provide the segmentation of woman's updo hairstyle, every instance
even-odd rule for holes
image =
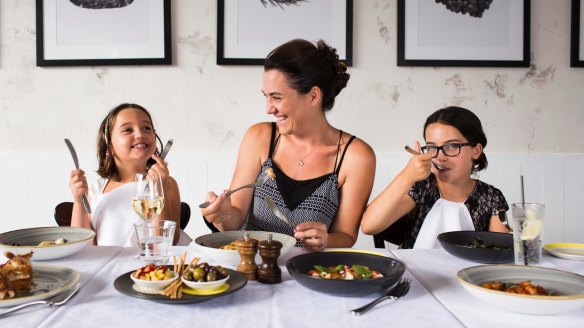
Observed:
[[[347,72],[347,66],[341,61],[340,61],[335,49],[327,45],[323,40],[319,40],[315,45],[308,41],[301,39],[295,39],[281,45],[269,53],[264,64],[264,71],[276,69],[286,74],[288,83],[291,87],[301,94],[305,94],[309,92],[312,87],[316,86],[320,88],[323,94],[322,106],[324,111],[330,110],[334,105],[335,98],[346,85],[350,77]]]
[[[487,144],[487,138],[483,130],[480,119],[471,111],[462,107],[450,106],[439,110],[438,110],[428,117],[425,123],[423,132],[425,137],[426,128],[433,123],[439,123],[452,126],[458,130],[473,146],[480,143],[483,147],[483,151],[478,159],[474,161],[473,172],[477,172],[486,169],[488,165],[487,157],[484,151]]]

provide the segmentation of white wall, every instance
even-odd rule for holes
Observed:
[[[95,169],[95,138],[100,121],[110,109],[122,102],[136,102],[151,110],[162,139],[175,138],[175,145],[169,157],[172,172],[179,180],[183,197],[193,208],[193,222],[200,218],[195,208],[205,195],[198,189],[203,185],[216,191],[226,187],[231,174],[232,164],[222,159],[233,159],[245,129],[254,122],[271,120],[264,112],[264,100],[260,93],[262,67],[216,66],[216,0],[172,0],[173,65],[154,67],[70,67],[36,68],[35,21],[35,0],[0,0],[0,203],[4,216],[0,221],[0,231],[52,224],[52,208],[55,203],[68,197],[68,172],[72,167],[62,138],[70,138],[81,153],[81,164],[88,171]],[[579,185],[565,186],[583,175],[579,166],[572,163],[582,161],[584,149],[580,131],[584,121],[584,69],[569,68],[570,0],[532,0],[532,68],[448,68],[396,67],[396,0],[354,0],[354,63],[348,88],[342,91],[329,118],[334,125],[358,136],[370,144],[387,165],[400,163],[403,145],[421,137],[421,130],[425,117],[435,110],[446,105],[459,105],[474,110],[483,122],[489,141],[486,151],[493,158],[511,156],[515,160],[494,162],[483,176],[489,177],[512,171],[501,183],[518,184],[520,171],[530,180],[537,181],[540,194],[531,199],[546,202],[554,196],[564,212],[577,211]],[[560,166],[566,179],[554,184],[555,175],[541,175],[539,169],[529,169],[531,159],[536,167]],[[375,189],[377,193],[394,173],[380,172]],[[517,192],[502,188],[510,201],[517,201]],[[221,158],[218,165],[207,172],[207,164]],[[548,195],[548,187],[559,192]],[[188,228],[199,231],[192,223]],[[581,233],[576,239],[583,242]]]

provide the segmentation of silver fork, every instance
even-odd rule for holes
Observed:
[[[228,191],[226,193],[227,197],[235,192],[245,188],[254,188],[258,187],[262,185],[271,178],[268,174],[265,174],[265,175],[259,178],[256,182],[244,185]],[[204,208],[208,207],[211,203],[207,201],[199,205],[199,208]]]
[[[404,279],[402,278],[396,285],[394,288],[389,291],[386,295],[382,296],[367,304],[362,307],[352,310],[351,313],[353,315],[358,316],[366,312],[373,307],[383,301],[388,299],[392,300],[396,300],[406,295],[409,291],[411,283],[410,279]]]
[[[42,304],[52,307],[62,305],[69,301],[77,292],[81,288],[81,284],[79,282],[74,288],[66,292],[61,293],[55,296],[49,300],[42,300],[25,303],[14,307],[0,314],[0,318],[5,315],[33,305]]]

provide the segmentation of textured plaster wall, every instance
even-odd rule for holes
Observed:
[[[75,67],[40,68],[35,66],[35,0],[1,0],[0,5],[0,151],[54,151],[63,149],[62,137],[70,137],[80,149],[93,152],[97,126],[108,110],[121,102],[130,101],[144,105],[152,111],[163,139],[175,137],[177,152],[235,152],[247,127],[254,122],[271,119],[264,112],[264,101],[260,92],[262,68],[258,66],[219,66],[215,65],[216,47],[216,0],[172,0],[172,19],[173,66]],[[404,144],[421,137],[421,127],[426,116],[436,109],[446,105],[464,106],[476,112],[483,121],[489,140],[487,152],[504,153],[583,153],[580,131],[584,118],[582,95],[584,91],[584,69],[569,68],[570,1],[532,0],[532,68],[448,68],[396,67],[396,0],[354,0],[354,65],[349,71],[352,75],[348,88],[341,93],[329,118],[333,124],[365,139],[379,154],[400,152]]]

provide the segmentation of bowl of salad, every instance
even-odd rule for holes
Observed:
[[[315,291],[336,296],[360,296],[383,292],[395,285],[405,271],[405,265],[396,259],[379,255],[355,252],[343,252],[327,251],[302,254],[289,259],[286,264],[286,268],[292,277],[302,286]]]
[[[513,235],[509,233],[502,233],[483,231],[452,231],[440,234],[437,238],[443,248],[450,254],[463,259],[478,263],[493,264],[514,263],[513,242]]]

